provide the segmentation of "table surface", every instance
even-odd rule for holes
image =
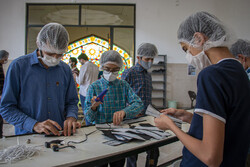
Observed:
[[[79,144],[72,144],[77,147],[74,149],[70,148],[66,148],[55,152],[51,149],[45,148],[44,143],[49,141],[58,139],[66,141],[64,142],[73,141],[80,141],[86,138],[85,137],[84,133],[88,134],[96,130],[95,126],[90,126],[79,129],[77,129],[77,133],[72,136],[68,137],[60,136],[62,137],[44,137],[44,135],[36,134],[27,135],[10,137],[3,139],[0,143],[0,149],[6,148],[10,146],[17,145],[17,140],[21,144],[25,144],[29,138],[32,142],[27,146],[36,146],[40,149],[39,153],[30,158],[12,163],[13,164],[6,164],[2,165],[17,167],[21,166],[32,167],[37,166],[37,164],[44,166],[78,166],[82,165],[87,166],[93,166],[98,165],[123,158],[146,151],[155,147],[159,147],[179,140],[177,138],[171,131],[167,130],[172,135],[160,140],[151,139],[146,141],[134,141],[117,146],[110,146],[102,143],[110,139],[103,135],[102,136],[102,132],[98,130],[95,132],[89,135],[87,141]],[[141,119],[147,120],[141,123],[149,123],[154,125],[154,118],[150,116],[139,118]],[[182,123],[182,129],[187,132],[190,124]],[[135,123],[132,125],[136,125],[139,123]]]

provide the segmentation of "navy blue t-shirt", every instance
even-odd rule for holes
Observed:
[[[202,70],[199,74],[197,82],[198,89],[194,114],[188,134],[196,138],[201,140],[203,136],[203,119],[202,114],[207,114],[216,118],[225,123],[225,135],[223,159],[221,166],[244,167],[249,146],[250,136],[250,83],[246,74],[241,64],[236,59],[223,59],[221,61]],[[190,167],[202,167],[207,165],[203,163],[184,147],[183,152],[183,158],[181,166]]]

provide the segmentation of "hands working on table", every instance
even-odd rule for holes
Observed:
[[[38,122],[34,125],[33,130],[38,133],[45,133],[46,135],[50,135],[52,132],[55,135],[60,136],[61,134],[62,133],[58,132],[62,130],[62,127],[56,122],[52,120],[49,119],[42,122]],[[70,136],[71,134],[76,132],[76,128],[80,128],[81,126],[81,125],[76,119],[72,117],[68,117],[64,122],[63,133],[64,136]]]

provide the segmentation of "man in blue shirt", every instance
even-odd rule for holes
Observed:
[[[38,49],[28,55],[22,56],[14,60],[10,65],[7,72],[2,98],[0,110],[0,113],[5,120],[15,126],[15,133],[16,135],[36,132],[49,134],[60,135],[59,130],[63,130],[65,136],[71,134],[71,127],[75,133],[76,127],[80,125],[76,122],[77,118],[78,109],[77,105],[78,101],[77,93],[73,77],[69,66],[60,60],[67,49],[69,38],[66,29],[61,25],[57,23],[49,23],[42,28],[37,37],[37,42]]]
[[[95,121],[98,124],[102,123],[113,122],[114,125],[118,125],[126,118],[130,119],[133,118],[140,113],[143,109],[143,104],[140,98],[136,95],[132,89],[126,81],[117,79],[118,73],[121,69],[123,65],[122,59],[119,53],[115,51],[111,50],[103,53],[100,59],[100,63],[101,67],[99,67],[103,70],[103,77],[93,83],[89,86],[88,91],[85,102],[85,114],[88,121],[91,122]],[[109,89],[105,96],[102,102],[94,102],[95,98],[102,92],[106,89]],[[125,159],[124,159],[110,163],[110,166],[119,166],[123,167],[125,162]],[[102,167],[107,166],[105,163]]]
[[[240,39],[232,45],[230,49],[231,52],[241,63],[248,76],[249,82],[250,80],[250,41]],[[250,165],[250,148],[249,146],[247,159],[246,164],[246,166],[249,167]]]
[[[142,43],[139,47],[137,51],[137,57],[138,61],[135,66],[132,67],[124,71],[122,75],[122,79],[126,80],[132,88],[137,95],[141,98],[144,104],[144,108],[142,112],[138,115],[141,116],[145,115],[145,113],[148,105],[151,104],[152,99],[152,81],[151,74],[150,74],[146,71],[151,68],[154,59],[158,54],[158,52],[156,46],[150,43]],[[159,155],[159,149],[157,148],[152,150],[147,151],[147,154],[146,167],[151,166],[157,166],[158,159]],[[133,156],[127,158],[127,167],[136,167],[136,162],[138,158],[138,154]]]
[[[250,81],[250,41],[240,39],[235,43],[234,43],[230,49],[231,53],[240,61],[248,76],[248,77]]]

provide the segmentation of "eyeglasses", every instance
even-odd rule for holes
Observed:
[[[58,58],[63,56],[63,54],[59,54],[46,52],[44,51],[45,54],[52,57]]]
[[[115,68],[103,67],[103,70],[110,72],[116,72],[120,71],[120,68],[119,67]]]

